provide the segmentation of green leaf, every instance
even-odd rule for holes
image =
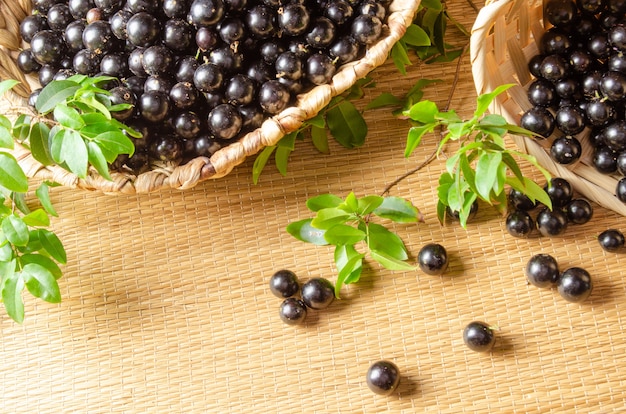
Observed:
[[[435,11],[439,11],[443,10],[443,6],[440,0],[422,0],[420,3],[420,7],[426,8]]]
[[[41,254],[32,253],[28,253],[23,255],[19,257],[19,261],[22,266],[29,263],[37,264],[45,268],[53,275],[55,279],[60,279],[62,276],[62,272],[60,268],[54,261],[47,257]]]
[[[50,148],[50,143],[49,139],[51,131],[49,127],[44,122],[37,122],[32,125],[29,136],[30,149],[32,154],[35,159],[44,165],[51,165],[55,163],[51,155]]]
[[[93,141],[87,142],[88,161],[98,172],[101,176],[110,181],[112,179],[110,175],[107,160],[100,147]]]
[[[95,136],[93,140],[101,146],[113,153],[120,154],[129,154],[131,157],[134,152],[135,147],[131,139],[127,135],[120,131],[106,131]]]
[[[15,271],[16,262],[13,260],[10,262],[0,262],[1,289],[2,293],[2,299],[7,313],[12,319],[18,323],[22,323],[24,319],[24,305],[21,293],[24,287],[24,282],[20,274]]]
[[[311,129],[310,131],[313,144],[318,151],[327,155],[330,151],[329,147],[328,136],[325,127],[319,127],[315,125],[311,125]]]
[[[413,120],[419,122],[423,124],[431,124],[436,122],[436,117],[439,112],[437,105],[433,102],[429,100],[424,100],[413,104],[406,114],[409,117]]]
[[[293,150],[288,147],[279,145],[276,150],[275,157],[275,164],[278,170],[281,175],[286,176],[287,174],[287,169],[289,157]]]
[[[32,295],[50,303],[57,303],[61,302],[61,296],[58,284],[56,279],[50,271],[42,265],[35,263],[28,263],[23,266],[21,273],[27,288]]]
[[[50,225],[50,220],[48,214],[42,209],[37,209],[25,215],[22,219],[24,223],[28,226],[33,227],[44,227]]]
[[[486,201],[490,201],[490,194],[496,183],[499,166],[502,160],[502,156],[501,152],[485,152],[480,155],[476,165],[476,180],[475,185],[479,196]]]
[[[461,153],[459,159],[459,166],[462,173],[472,192],[478,193],[476,186],[476,176],[474,171],[471,167],[468,159],[465,153]]]
[[[415,267],[401,260],[399,260],[387,254],[387,253],[375,250],[370,250],[371,257],[384,267],[389,270],[397,270],[401,271],[406,270],[406,271],[415,269]]]
[[[313,117],[306,121],[307,124],[312,126],[313,127],[322,128],[323,130],[326,126],[326,121],[324,117],[321,113],[318,113],[317,115]]]
[[[338,271],[338,276],[335,285],[335,296],[339,298],[340,290],[344,284],[356,283],[360,278],[362,271],[362,262],[364,255],[357,252],[353,245],[344,245],[340,246],[336,246],[334,253],[334,258]]]
[[[361,114],[351,102],[344,100],[326,112],[326,118],[328,127],[333,137],[343,146],[347,148],[355,148],[363,145],[368,131],[367,125]]]
[[[31,127],[31,117],[25,114],[20,114],[16,119],[13,125],[12,135],[20,142],[24,142],[28,137],[30,133]]]
[[[398,235],[392,232],[382,225],[375,223],[369,223],[368,228],[368,245],[371,250],[382,252],[398,260],[408,260],[408,255],[405,245]]]
[[[543,188],[536,183],[532,180],[526,177],[524,179],[521,183],[516,177],[509,177],[507,180],[507,184],[526,195],[533,201],[538,201],[545,205],[552,210],[552,203],[550,198]]]
[[[269,159],[269,158],[276,148],[276,146],[267,146],[259,153],[255,159],[252,170],[253,176],[253,183],[257,184],[261,173],[263,170]]]
[[[329,208],[334,208],[339,206],[344,201],[339,197],[332,194],[323,194],[311,198],[307,200],[306,205],[309,210],[316,212],[322,209]]]
[[[9,149],[13,149],[14,147],[14,139],[11,133],[10,129],[2,125],[1,127],[0,125],[0,147],[6,148]]]
[[[352,245],[360,241],[364,240],[366,236],[365,232],[351,226],[343,224],[337,224],[325,230],[327,231],[324,236],[327,242],[334,245]]]
[[[358,201],[354,193],[355,192],[350,192],[346,197],[344,201],[338,208],[342,209],[348,213],[354,214],[358,212]]]
[[[10,191],[19,192],[24,192],[28,191],[28,179],[16,160],[10,153],[0,152],[0,185]]]
[[[383,197],[374,195],[369,195],[371,196],[366,196],[358,199],[357,213],[362,216],[367,215],[371,213],[383,203],[384,199]]]
[[[382,218],[390,219],[395,222],[404,223],[410,223],[420,221],[420,215],[418,209],[409,201],[403,198],[394,196],[388,196],[390,197],[385,197],[380,206],[373,211],[374,214]]]
[[[37,98],[35,106],[38,112],[45,114],[53,111],[55,107],[64,102],[71,97],[80,89],[80,85],[75,82],[68,80],[53,80],[42,89]]]
[[[327,230],[335,225],[344,223],[352,216],[343,210],[339,208],[326,208],[318,211],[316,217],[312,220],[311,225],[315,228],[320,229]]]
[[[60,104],[54,107],[53,114],[54,118],[59,124],[68,128],[75,129],[79,129],[84,126],[84,122],[77,110],[68,106],[65,104]]]
[[[407,28],[405,33],[402,39],[406,44],[414,46],[431,46],[431,41],[429,36],[424,29],[419,26],[415,24],[410,24]]]
[[[12,79],[8,79],[1,82],[0,83],[0,96],[4,95],[5,93],[20,83],[19,81]]]
[[[50,199],[49,194],[49,186],[46,182],[42,182],[35,192],[36,195],[45,211],[53,216],[58,217],[58,215]]]
[[[377,97],[372,100],[366,105],[365,109],[368,110],[375,109],[383,107],[391,106],[395,107],[399,106],[403,104],[403,100],[397,97],[390,93],[386,92],[381,94]]]
[[[403,75],[407,75],[406,66],[411,65],[411,61],[407,52],[407,47],[405,42],[402,39],[393,45],[390,54],[391,58],[399,72]]]
[[[481,95],[477,97],[477,106],[474,115],[477,118],[481,117],[487,110],[489,106],[493,101],[499,94],[513,86],[512,84],[505,84],[497,87],[491,92]]]
[[[26,193],[20,193],[12,192],[11,194],[10,192],[10,197],[14,204],[17,209],[24,214],[29,214],[31,211],[26,201]],[[8,214],[12,214],[10,209]]]
[[[45,229],[38,229],[37,232],[38,238],[42,245],[42,246],[47,253],[58,262],[62,264],[66,264],[67,260],[66,252],[60,240],[57,235],[53,232],[49,230]]]
[[[0,264],[1,266],[2,262],[7,262],[13,259],[15,255],[13,250],[10,244],[5,242],[4,243],[0,243]],[[2,276],[0,272],[0,280]]]
[[[417,127],[411,127],[407,135],[407,141],[404,156],[408,158],[419,145],[421,141],[424,134],[432,132],[435,128],[437,124],[433,123]]]
[[[88,161],[88,154],[87,147],[85,142],[78,132],[70,130],[66,130],[61,139],[59,151],[59,158],[57,161],[60,163],[66,163],[70,171],[81,178],[85,178],[87,173]],[[55,140],[57,139],[55,135]]]
[[[27,226],[21,218],[15,215],[11,215],[6,217],[2,221],[1,228],[4,235],[8,241],[12,244],[16,246],[27,246],[29,239],[29,231]]]
[[[287,227],[287,232],[295,238],[301,241],[318,245],[328,245],[328,243],[324,237],[325,230],[318,229],[311,226],[312,218],[302,220],[290,223]]]

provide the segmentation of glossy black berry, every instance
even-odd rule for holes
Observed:
[[[576,3],[569,0],[551,0],[546,2],[544,12],[545,18],[553,25],[559,27],[567,26],[572,23],[578,14]]]
[[[35,60],[30,49],[28,48],[21,51],[18,55],[16,59],[17,64],[19,69],[25,74],[29,74],[37,71],[41,68],[41,64]]]
[[[336,71],[336,67],[331,57],[325,54],[315,53],[308,58],[305,65],[306,78],[315,85],[319,85],[328,84],[331,80]]]
[[[418,264],[421,270],[430,275],[441,275],[447,270],[449,261],[446,249],[442,245],[435,243],[429,243],[421,248],[418,254]]]
[[[394,392],[397,388],[400,382],[400,372],[397,366],[393,362],[385,360],[378,361],[371,365],[368,370],[366,376],[366,382],[369,389],[373,392],[380,395],[388,395]]]
[[[585,127],[585,119],[583,114],[579,108],[573,105],[565,105],[558,108],[555,114],[555,126],[566,135],[575,135],[581,132]]]
[[[84,29],[82,35],[83,43],[86,49],[88,49],[98,54],[103,54],[114,50],[118,44],[118,39],[114,36],[109,23],[106,21],[99,20],[88,24]]]
[[[326,308],[334,301],[335,297],[334,287],[331,282],[323,278],[314,278],[305,282],[301,287],[301,297],[306,306],[312,309],[322,309]]]
[[[526,238],[531,234],[534,227],[534,222],[532,218],[528,212],[523,210],[519,210],[515,209],[507,215],[505,223],[507,232],[511,235],[515,237],[522,238]]]
[[[142,63],[144,71],[149,75],[165,75],[170,73],[174,63],[174,57],[172,51],[164,45],[155,45],[147,48],[143,51]]]
[[[527,195],[520,191],[513,188],[511,188],[508,195],[508,203],[512,208],[527,211],[534,209],[537,205],[537,203],[532,201]]]
[[[535,79],[529,86],[527,91],[527,95],[530,103],[535,106],[549,107],[555,103],[557,98],[553,83],[547,81],[543,79]]]
[[[538,135],[541,137],[545,138],[550,136],[554,130],[555,124],[554,116],[545,107],[535,106],[523,113],[520,120],[520,126]]]
[[[592,162],[596,170],[597,171],[603,174],[611,174],[617,171],[617,153],[606,145],[602,145],[595,148],[594,150]]]
[[[525,268],[525,274],[529,283],[540,288],[548,288],[556,284],[559,274],[558,264],[555,258],[548,254],[537,254],[530,258]]]
[[[609,229],[602,232],[598,235],[598,241],[600,245],[606,252],[612,252],[623,251],[625,243],[625,239],[624,235],[620,230],[614,229]]]
[[[565,165],[574,163],[579,160],[582,153],[582,146],[580,142],[576,137],[570,136],[562,136],[555,139],[552,144],[550,149],[550,153],[552,157],[557,163]]]
[[[161,24],[157,18],[146,12],[139,12],[130,17],[127,23],[126,30],[128,40],[135,46],[142,47],[149,47],[156,43],[160,36],[161,32]]]
[[[623,176],[626,176],[626,151],[621,151],[617,158],[617,172]]]
[[[541,63],[540,72],[542,77],[550,81],[554,82],[558,80],[562,79],[568,75],[569,69],[569,64],[567,60],[560,55],[554,54],[545,56]]]
[[[31,52],[34,59],[42,65],[49,64],[58,64],[64,56],[66,51],[66,47],[62,37],[58,33],[51,30],[42,30],[35,34],[30,42]]]
[[[602,139],[604,144],[610,149],[614,151],[620,152],[626,150],[626,121],[622,120],[618,120],[609,124],[603,129],[602,134]]]
[[[235,138],[242,128],[242,119],[241,115],[233,105],[226,103],[217,106],[211,110],[208,116],[208,125],[211,132],[218,138],[228,140]]]
[[[195,70],[193,78],[193,83],[198,90],[202,92],[212,92],[222,87],[224,80],[224,75],[222,70],[218,66],[211,63],[203,63]]]
[[[211,26],[219,23],[226,11],[225,6],[222,0],[193,0],[190,6],[187,18],[188,22],[193,25],[198,27],[203,26]]]
[[[591,276],[585,269],[578,267],[572,267],[563,271],[560,275],[557,281],[557,289],[559,294],[567,301],[576,303],[584,301],[588,298],[592,291],[593,287]]]
[[[280,28],[286,35],[293,36],[297,36],[305,33],[309,26],[310,18],[309,10],[302,4],[296,3],[290,3],[283,7],[281,12],[278,15],[278,24]]]
[[[563,234],[567,228],[568,221],[567,220],[567,215],[561,210],[550,210],[547,208],[543,208],[538,214],[536,218],[536,226],[541,235],[548,237],[558,236]]]
[[[28,43],[31,43],[32,39],[35,35],[41,31],[49,29],[49,27],[45,18],[45,17],[39,14],[34,14],[25,17],[20,23],[19,32],[21,39]]]
[[[285,323],[289,325],[297,325],[301,324],[305,321],[307,313],[307,309],[305,304],[302,300],[295,298],[286,298],[281,304],[279,310],[279,315],[281,320]]]
[[[63,31],[71,22],[75,20],[71,13],[69,8],[67,4],[59,3],[52,6],[49,10],[47,14],[47,22],[50,29],[57,31]]]
[[[592,217],[593,213],[593,209],[591,205],[587,200],[583,199],[572,199],[565,207],[565,211],[567,216],[568,222],[575,224],[584,224],[588,222]]]
[[[269,114],[277,114],[287,107],[291,100],[291,94],[288,88],[277,80],[269,80],[260,86],[257,98],[259,104],[263,109],[263,110]]]
[[[271,293],[280,298],[288,298],[297,294],[301,288],[296,274],[292,271],[286,269],[282,269],[274,273],[270,278],[269,284]]]
[[[570,183],[565,179],[558,177],[554,177],[550,179],[550,183],[546,183],[543,188],[549,196],[552,203],[552,209],[559,209],[563,207],[570,202],[573,196],[573,189]]]
[[[146,120],[152,122],[159,122],[165,119],[169,112],[170,104],[168,95],[162,92],[156,91],[150,91],[142,94],[138,101],[138,113]]]
[[[371,15],[360,15],[355,17],[352,23],[351,30],[351,35],[358,43],[366,45],[372,44],[374,42],[379,38],[382,31],[383,24],[379,18]]]
[[[481,321],[473,321],[464,328],[463,335],[463,342],[472,350],[478,352],[489,352],[493,347],[495,343],[495,335],[493,329],[487,324]]]
[[[275,20],[275,15],[272,8],[265,5],[258,5],[251,8],[246,15],[246,23],[249,30],[256,37],[263,39],[268,38],[274,34],[276,30],[277,24]]]
[[[619,200],[625,203],[626,203],[626,177],[624,177],[619,180],[616,186],[616,195]]]
[[[611,101],[618,101],[623,100],[626,96],[626,74],[619,72],[613,71],[605,73],[600,82],[600,91],[605,97]]]
[[[614,119],[616,115],[615,107],[610,101],[602,99],[593,99],[587,103],[585,110],[586,120],[589,125],[595,127],[604,126]]]

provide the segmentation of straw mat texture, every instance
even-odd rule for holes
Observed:
[[[553,412],[609,413],[623,411],[626,400],[626,334],[621,327],[626,319],[626,255],[603,253],[594,237],[610,226],[626,231],[623,217],[597,206],[592,222],[569,229],[563,237],[516,239],[506,233],[504,222],[494,210],[483,204],[467,231],[453,223],[440,228],[435,215],[435,186],[445,160],[438,160],[393,188],[391,194],[410,198],[423,212],[425,223],[394,226],[414,258],[425,243],[440,242],[452,257],[448,273],[438,278],[418,271],[390,272],[369,261],[359,284],[344,288],[342,298],[323,311],[310,311],[305,327],[283,325],[278,316],[279,299],[270,294],[267,281],[274,271],[289,267],[303,280],[320,275],[335,280],[331,248],[305,245],[283,231],[289,221],[309,217],[304,200],[327,191],[344,196],[351,190],[359,196],[381,193],[385,185],[426,158],[436,146],[433,135],[408,160],[402,156],[408,123],[392,118],[387,109],[365,112],[371,131],[365,146],[351,151],[332,144],[330,156],[321,156],[308,143],[298,143],[285,178],[268,165],[258,185],[251,184],[251,159],[222,179],[207,181],[187,191],[166,190],[155,194],[110,196],[67,188],[54,188],[52,198],[60,215],[53,224],[68,250],[69,262],[60,281],[64,302],[55,306],[26,297],[26,320],[20,327],[4,315],[0,319],[0,413],[377,413],[440,413]],[[562,267],[583,266],[591,273],[596,287],[584,304],[565,303],[554,290],[543,290],[527,285],[522,269],[533,253],[552,253]],[[446,81],[427,89],[425,97],[444,105],[456,65],[415,66],[404,79],[389,62],[374,73],[379,85],[367,97],[386,91],[400,94],[421,77]],[[382,358],[394,361],[403,373],[398,391],[387,397],[375,395],[366,387],[365,374],[370,364]],[[463,327],[476,318],[498,326],[496,348],[489,354],[472,353],[462,342]],[[467,55],[451,106],[467,117],[473,110],[475,92]],[[464,0],[451,0],[450,13],[469,27],[476,14]]]

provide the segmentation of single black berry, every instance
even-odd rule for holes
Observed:
[[[421,270],[430,275],[441,275],[448,269],[448,257],[446,249],[442,245],[435,243],[429,243],[421,248],[418,254],[418,264]]]
[[[559,271],[557,262],[555,258],[548,254],[538,254],[531,257],[527,263],[525,270],[525,274],[529,283],[541,288],[547,288],[555,285],[559,275]]]
[[[290,297],[284,300],[281,304],[279,310],[279,315],[282,321],[287,324],[292,325],[298,325],[303,323],[305,319],[307,314],[307,310],[306,306],[302,300],[295,298]]]
[[[472,350],[478,352],[487,352],[491,350],[495,343],[495,337],[493,329],[485,323],[480,321],[473,321],[464,328],[463,335],[464,343]]]
[[[300,285],[296,275],[294,272],[286,269],[282,269],[274,273],[270,278],[269,284],[271,293],[280,298],[287,298],[296,295],[300,289]]]
[[[382,360],[383,361],[378,361],[371,365],[368,370],[366,376],[366,382],[369,389],[373,392],[380,395],[388,395],[394,392],[398,387],[400,380],[400,372],[396,364],[390,361]]]
[[[625,239],[624,235],[620,230],[614,229],[609,229],[602,232],[598,235],[598,241],[600,245],[605,251],[610,252],[615,252],[623,250],[625,243]]]
[[[334,287],[331,282],[323,278],[314,278],[305,282],[301,287],[301,293],[302,301],[310,308],[318,310],[326,308],[334,301],[335,297]]]
[[[557,289],[562,298],[570,302],[581,302],[587,299],[591,293],[593,288],[592,280],[590,274],[585,269],[578,267],[572,267],[563,271],[560,275],[557,281]]]

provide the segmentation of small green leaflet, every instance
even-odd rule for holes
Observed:
[[[2,295],[2,300],[8,315],[15,321],[19,323],[22,323],[24,319],[24,305],[21,293],[24,288],[24,282],[19,273],[15,272],[16,262],[14,258],[11,262],[0,262],[0,274],[2,275],[0,287]]]
[[[28,228],[23,219],[15,215],[9,215],[2,220],[1,227],[3,233],[7,240],[12,244],[16,246],[26,246],[29,241],[29,232]]]
[[[72,108],[65,104],[60,104],[54,107],[53,114],[54,118],[59,124],[68,128],[74,129],[78,130],[84,126],[84,121],[81,117],[79,113],[76,109]]]
[[[67,255],[62,243],[58,237],[55,233],[49,230],[45,229],[38,229],[38,238],[41,244],[45,250],[51,257],[57,261],[62,264],[67,264]]]
[[[306,203],[307,208],[312,211],[315,212],[325,208],[334,208],[339,206],[344,200],[339,197],[332,194],[323,194],[308,199]]]
[[[326,115],[327,125],[332,136],[343,146],[347,148],[353,148],[362,146],[367,135],[368,129],[367,125],[361,114],[352,103],[346,100],[342,100],[335,106],[327,110]]]
[[[0,185],[10,191],[21,192],[26,192],[28,189],[28,179],[16,160],[10,153],[0,152]]]
[[[313,125],[312,125],[310,130],[312,142],[316,149],[320,152],[324,154],[330,153],[328,138],[327,133],[325,128]]]
[[[46,114],[54,110],[56,106],[66,101],[70,97],[74,95],[80,88],[80,85],[75,82],[68,80],[60,80],[51,82],[44,87],[39,94],[36,101],[35,106],[39,113]]]
[[[37,209],[22,217],[23,222],[28,226],[33,227],[44,227],[50,225],[50,220],[48,214],[42,209]]]
[[[336,245],[352,245],[358,243],[366,238],[366,233],[360,230],[349,225],[341,224],[336,224],[326,230],[324,237],[329,244]]]
[[[340,293],[341,287],[345,284],[355,283],[359,281],[362,271],[362,262],[365,255],[357,252],[353,245],[339,245],[335,247],[334,255],[334,259],[338,272],[337,279],[335,283],[335,296],[340,299]]]
[[[50,199],[49,192],[49,186],[47,182],[42,182],[35,192],[37,197],[45,211],[49,214],[53,216],[57,217],[58,215]]]
[[[409,201],[403,198],[390,196],[391,197],[385,197],[380,206],[373,211],[374,214],[382,218],[386,218],[395,222],[404,223],[412,223],[420,221],[421,217],[417,208]]]
[[[37,263],[26,263],[22,268],[21,273],[28,291],[34,296],[51,303],[59,303],[61,300],[61,296],[58,284],[56,279],[50,271],[45,267]]]
[[[4,95],[5,93],[20,83],[19,81],[11,79],[10,79],[0,82],[0,96]]]
[[[318,229],[311,226],[312,218],[306,219],[297,221],[290,223],[287,227],[287,232],[297,239],[304,242],[311,243],[317,245],[329,245],[324,236],[325,234],[325,230]]]
[[[32,154],[35,159],[44,165],[50,165],[54,163],[50,152],[49,139],[51,131],[49,127],[42,122],[35,122],[32,126],[29,137],[30,148]]]

